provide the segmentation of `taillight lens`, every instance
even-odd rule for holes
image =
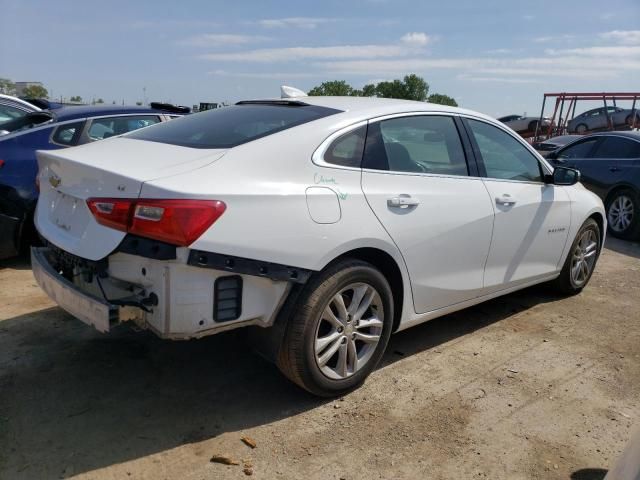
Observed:
[[[188,246],[198,238],[223,214],[226,209],[224,202],[213,200],[132,199],[90,198],[87,203],[97,222],[106,226],[137,235],[181,246]]]
[[[97,222],[105,226],[126,232],[128,229],[130,214],[135,200],[127,199],[99,198],[91,198],[86,201]]]

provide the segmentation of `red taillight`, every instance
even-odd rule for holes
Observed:
[[[128,229],[130,214],[135,200],[127,199],[103,198],[91,198],[86,201],[97,222],[105,226],[126,232]]]
[[[132,199],[90,198],[87,203],[97,222],[103,225],[133,234],[181,246],[188,246],[198,238],[224,213],[226,206],[223,202],[214,200]]]

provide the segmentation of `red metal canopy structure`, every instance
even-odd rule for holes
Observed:
[[[542,107],[538,124],[534,138],[535,141],[539,140],[541,135],[545,133],[550,137],[567,134],[567,122],[575,116],[576,105],[579,100],[590,101],[602,101],[604,105],[607,118],[608,130],[614,130],[614,126],[609,115],[607,107],[610,105],[615,106],[617,101],[632,101],[632,121],[630,128],[634,128],[639,127],[635,114],[638,110],[638,100],[640,100],[640,93],[628,92],[606,92],[586,93],[563,92],[561,93],[545,93],[543,99]],[[547,101],[547,98],[551,99],[555,98],[555,105],[553,114],[551,117],[551,125],[546,133],[540,127],[543,123],[544,112]]]

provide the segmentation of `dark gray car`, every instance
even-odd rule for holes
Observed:
[[[551,153],[548,157],[552,164],[570,167],[580,170],[583,185],[598,195],[604,201],[610,233],[617,237],[629,239],[640,237],[640,132],[604,132],[584,137]]]
[[[613,106],[608,106],[589,110],[575,117],[567,123],[567,129],[568,133],[584,134],[591,131],[595,131],[609,128],[608,119],[610,119],[614,128],[632,125],[632,115],[633,111],[630,109],[625,109]],[[640,113],[636,108],[636,124],[640,123]]]

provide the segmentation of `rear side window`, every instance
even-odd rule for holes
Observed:
[[[67,146],[71,146],[77,144],[82,128],[85,122],[83,121],[65,124],[64,124],[57,127],[52,136],[51,141],[54,143]]]
[[[130,134],[128,138],[171,144],[195,148],[231,148],[265,136],[340,112],[339,110],[299,103],[283,102],[271,102],[253,103],[247,102],[231,106],[202,112],[164,123]]]
[[[468,171],[465,155],[453,117],[424,115],[394,118],[370,125],[367,140],[365,155],[365,168],[378,169],[400,172],[429,173],[447,175],[457,175],[468,176]]]
[[[633,158],[638,157],[638,147],[639,143],[625,138],[617,137],[605,137],[603,141],[598,145],[593,155],[594,158],[611,159],[616,159]],[[633,151],[635,146],[635,152]]]
[[[361,165],[365,139],[367,130],[366,126],[362,126],[337,138],[328,148],[324,155],[324,160],[328,163],[343,166],[359,168]]]
[[[91,141],[100,140],[114,136],[123,134],[151,125],[158,123],[160,120],[158,116],[153,116],[147,115],[145,116],[120,116],[94,119],[91,124],[88,131],[88,136]]]

